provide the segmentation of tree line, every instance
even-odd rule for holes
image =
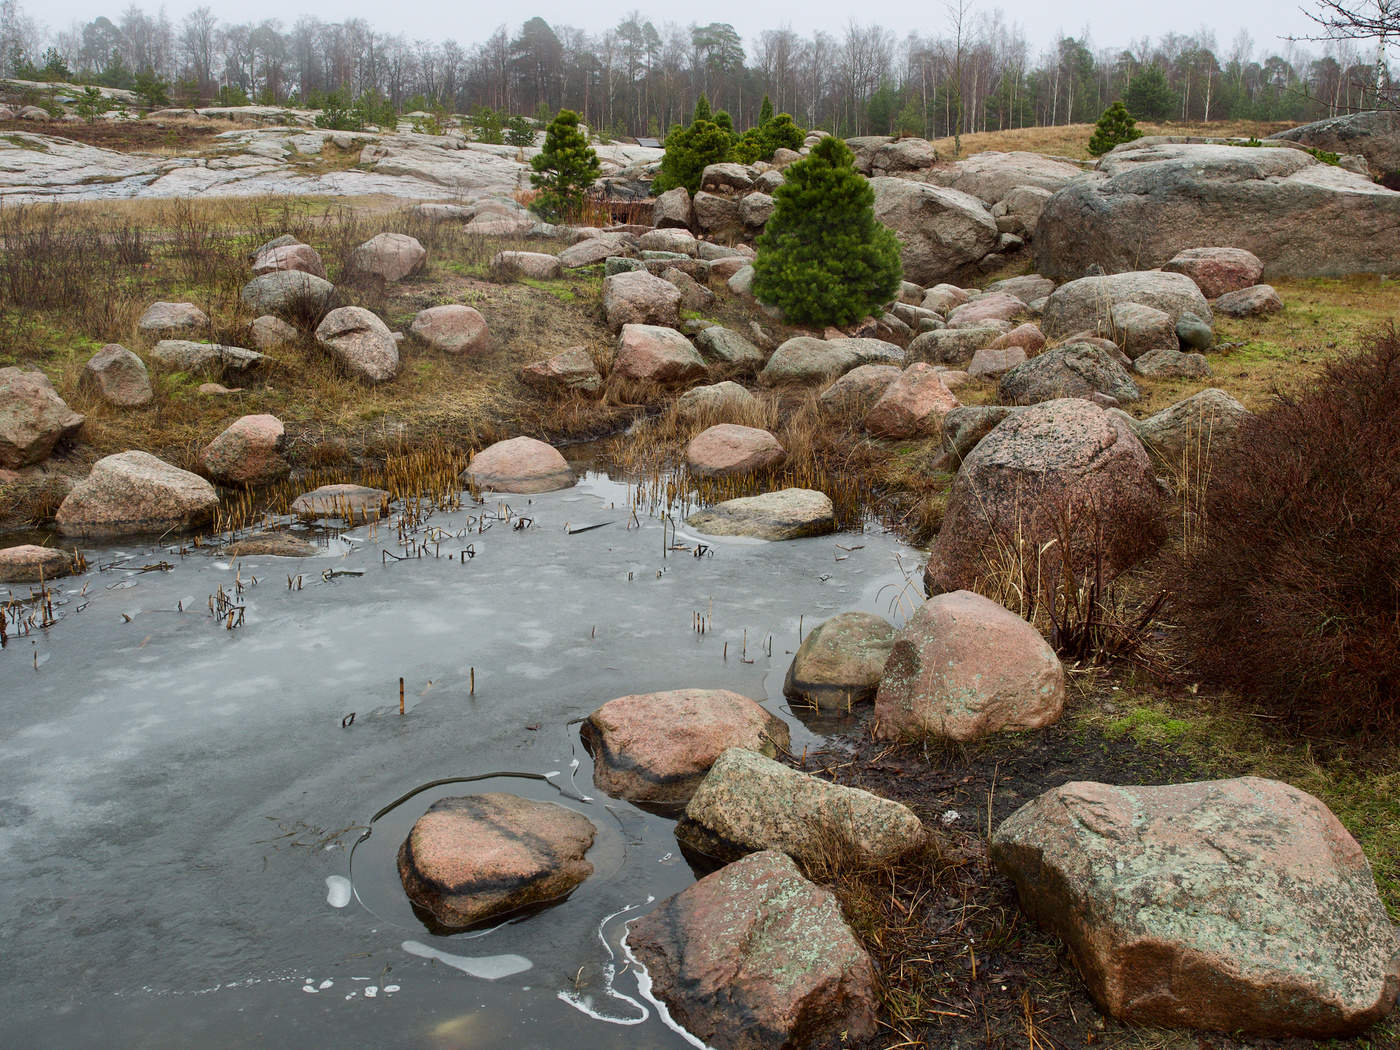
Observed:
[[[177,22],[131,5],[114,20],[105,16],[52,33],[43,30],[12,0],[0,0],[0,73],[22,79],[84,83],[135,89],[160,104],[366,105],[376,112],[436,111],[551,116],[562,107],[578,111],[592,127],[617,135],[664,137],[703,93],[744,127],[755,125],[764,96],[803,125],[842,135],[908,133],[927,137],[1093,121],[1108,104],[1122,97],[1140,118],[1191,121],[1243,119],[1304,121],[1372,106],[1390,90],[1391,69],[1356,40],[1328,40],[1312,51],[1292,42],[1264,51],[1243,31],[1222,48],[1208,29],[1098,48],[1086,37],[1064,36],[1038,49],[997,10],[978,12],[969,0],[952,0],[933,31],[899,37],[882,26],[852,23],[839,35],[782,28],[762,32],[747,44],[729,23],[658,24],[635,10],[599,34],[531,18],[517,28],[500,26],[485,41],[409,40],[356,19],[332,22],[305,15],[291,24],[222,22],[209,7],[199,7]]]

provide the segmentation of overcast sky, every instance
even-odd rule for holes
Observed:
[[[403,0],[388,6],[380,0],[338,0],[333,6],[301,0],[240,0],[235,4],[207,0],[219,19],[236,22],[278,18],[287,27],[303,12],[329,20],[362,17],[381,31],[403,34],[410,39],[454,39],[463,44],[484,40],[503,21],[514,31],[526,19],[536,14],[550,22],[597,31],[616,24],[633,7],[659,26],[666,21],[728,22],[736,28],[749,48],[760,31],[787,25],[805,36],[818,28],[837,35],[854,18],[863,25],[876,20],[901,37],[913,29],[928,36],[943,33],[948,23],[945,5],[937,0],[882,0],[868,5],[832,0],[710,0],[694,8],[680,9],[669,3],[580,4],[575,0],[528,0],[512,4],[450,3],[443,0]],[[1021,26],[1034,51],[1049,43],[1061,32],[1077,37],[1088,31],[1093,47],[1124,46],[1145,36],[1157,37],[1169,32],[1192,33],[1204,27],[1214,33],[1219,50],[1226,52],[1239,29],[1248,29],[1258,51],[1281,48],[1280,36],[1307,34],[1310,24],[1295,0],[1178,0],[1150,3],[1127,3],[1104,0],[1001,0],[1001,3],[971,2],[972,15],[988,15],[1000,8],[1007,23]],[[129,0],[21,0],[22,10],[53,32],[104,14],[116,21]],[[163,7],[176,24],[198,0],[174,0]],[[145,0],[136,5],[153,14],[162,6],[158,0]]]

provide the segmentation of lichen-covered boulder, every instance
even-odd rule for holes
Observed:
[[[849,711],[854,704],[874,699],[895,637],[895,628],[881,617],[861,612],[846,612],[830,618],[813,629],[801,643],[787,672],[783,692],[789,699],[826,711]]]
[[[723,423],[709,427],[691,440],[686,449],[687,466],[693,474],[703,477],[721,477],[775,470],[786,461],[787,451],[768,430],[735,424]]]
[[[593,865],[585,859],[597,829],[586,816],[554,803],[533,801],[501,792],[440,799],[416,822],[398,852],[398,872],[408,899],[449,930],[467,927],[493,917],[564,897],[593,873]]]
[[[1255,1035],[1325,1038],[1359,1034],[1391,1011],[1400,987],[1400,948],[1361,848],[1326,806],[1308,794],[1278,781],[1248,778],[1150,787],[1073,782],[1047,792],[1004,820],[992,839],[992,859],[1015,883],[1025,911],[1064,941],[1096,1002],[1110,1015],[1133,1024],[1224,1030]]]
[[[285,431],[283,424],[277,417],[265,414],[243,416],[228,427],[201,451],[198,462],[201,472],[216,483],[229,486],[267,486],[290,475],[290,465],[284,457]]]
[[[71,490],[58,509],[56,519],[60,531],[69,536],[108,538],[126,535],[159,534],[200,525],[209,520],[219,500],[216,491],[207,480],[141,451],[128,451],[103,458],[93,465],[91,473]]]
[[[825,534],[835,530],[834,507],[829,497],[819,491],[796,488],[789,488],[755,496],[731,499],[692,514],[686,521],[689,526],[704,534],[723,536],[745,536],[769,540],[786,540]]]
[[[348,306],[335,309],[325,316],[315,331],[316,342],[350,375],[372,385],[397,378],[401,368],[398,345],[390,330],[378,316],[361,307]]]
[[[1142,395],[1128,372],[1104,350],[1086,342],[1075,342],[1046,351],[1008,370],[1001,378],[998,388],[999,398],[1005,403],[1027,405],[1062,398],[1087,397],[1096,393],[1106,394],[1119,402],[1136,401]]]
[[[559,490],[573,486],[576,480],[573,470],[559,451],[546,443],[527,436],[518,437],[498,442],[474,454],[462,476],[464,481],[479,487],[501,492],[533,494]]]
[[[347,261],[347,270],[351,275],[376,277],[390,283],[397,282],[420,271],[426,262],[427,252],[417,239],[404,234],[386,232],[378,235],[354,249]]]
[[[0,468],[20,468],[41,462],[50,456],[59,442],[75,435],[84,423],[84,416],[72,410],[57,393],[43,372],[0,367]]]

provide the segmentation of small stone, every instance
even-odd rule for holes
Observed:
[[[1185,353],[1173,348],[1160,348],[1140,356],[1134,363],[1134,371],[1142,375],[1159,378],[1203,379],[1212,376],[1212,369],[1204,356],[1198,353]]]
[[[275,316],[268,314],[257,318],[250,324],[250,340],[261,351],[295,343],[299,337],[297,329]]]
[[[731,365],[761,367],[768,357],[749,340],[738,333],[719,325],[710,325],[695,336],[695,345],[702,355],[709,359]]]
[[[490,273],[493,280],[506,281],[527,278],[538,280],[554,280],[562,277],[562,267],[558,257],[551,254],[519,251],[503,251],[496,254],[490,263]]]
[[[278,557],[310,557],[320,553],[320,549],[316,544],[285,531],[255,533],[234,542],[224,549],[223,553],[229,557],[273,556]]]
[[[1176,324],[1176,333],[1182,350],[1206,351],[1214,345],[1214,335],[1211,326],[1194,313],[1182,313]]]
[[[1254,285],[1263,273],[1263,262],[1251,252],[1239,248],[1204,247],[1183,250],[1162,266],[1162,271],[1185,274],[1193,280],[1207,299],[1215,299],[1224,294]]]
[[[966,373],[973,378],[990,377],[998,377],[1027,360],[1027,351],[1018,345],[1002,348],[986,347],[975,352]]]
[[[327,277],[320,254],[309,245],[297,243],[272,247],[258,255],[253,264],[252,271],[255,276],[278,271],[298,271],[308,273],[323,279]]]
[[[1275,289],[1271,285],[1261,284],[1222,294],[1216,301],[1214,305],[1216,311],[1231,317],[1253,317],[1283,311],[1284,305]]]
[[[677,401],[676,408],[678,416],[687,419],[703,419],[721,422],[730,422],[752,416],[758,406],[757,399],[746,388],[732,381],[724,381],[718,384],[695,387],[681,395]]]

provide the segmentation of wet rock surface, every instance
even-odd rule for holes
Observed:
[[[560,452],[546,443],[527,436],[521,436],[492,444],[474,455],[463,475],[463,480],[482,488],[511,493],[536,493],[554,491],[572,486],[575,482],[574,472]]]
[[[307,519],[327,519],[336,518],[354,522],[364,522],[378,519],[386,513],[390,500],[389,493],[385,490],[352,484],[333,484],[323,486],[300,495],[291,503],[289,510],[292,515]]]
[[[895,638],[895,628],[886,619],[869,613],[849,612],[832,617],[818,625],[801,643],[787,672],[783,689],[784,695],[793,701],[807,704],[820,710],[849,711],[854,704],[874,699]]]
[[[1361,849],[1327,808],[1310,795],[1280,782],[1252,778],[1151,787],[1074,782],[1044,794],[1005,820],[992,839],[992,859],[1016,884],[1023,906],[1034,919],[1063,938],[1096,1000],[1112,1016],[1135,1023],[1226,1030],[1268,1035],[1339,1036],[1359,1033],[1391,1010],[1400,986],[1400,961],[1395,934]]]
[[[753,700],[728,690],[685,689],[620,697],[605,704],[585,719],[580,733],[594,760],[594,786],[611,796],[654,805],[685,806],[718,757],[730,747],[754,751],[772,758],[790,745],[788,726]]]
[[[501,792],[440,799],[416,823],[398,853],[398,870],[408,898],[444,928],[462,928],[533,905],[562,898],[593,873],[593,865],[584,858],[597,832],[592,822],[582,814],[553,803],[537,802]]]
[[[721,1050],[767,1050],[781,1046],[801,1050],[866,1038],[876,1032],[877,1000],[873,963],[845,923],[835,896],[805,879],[791,859],[776,851],[763,851],[727,866],[666,901],[634,924],[628,935],[629,948],[648,973],[653,994],[665,1002],[673,1018],[706,1045]]]
[[[0,583],[36,583],[70,575],[77,570],[77,559],[73,552],[31,544],[23,544],[0,549]]]

